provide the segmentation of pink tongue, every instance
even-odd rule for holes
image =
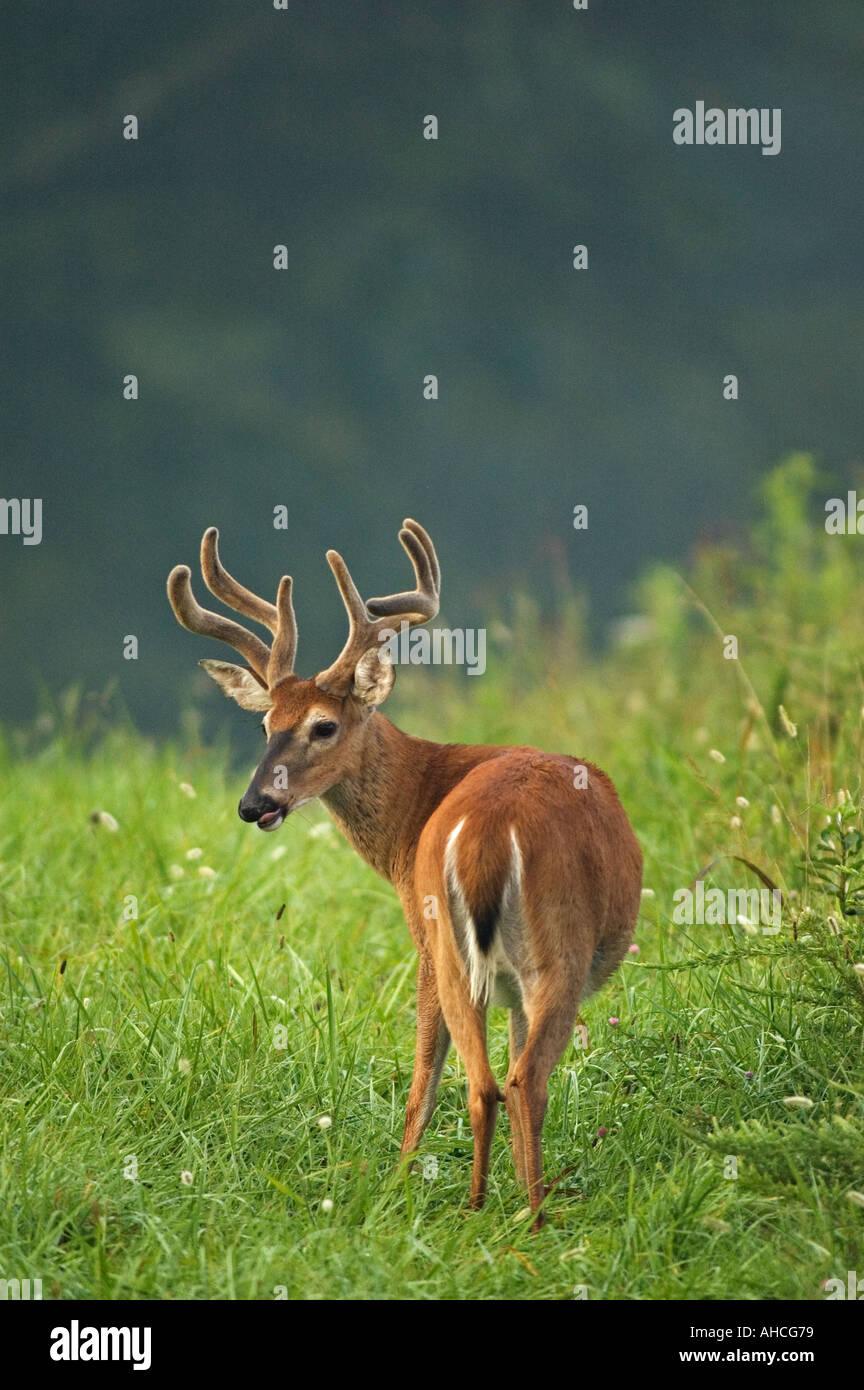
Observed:
[[[278,819],[281,814],[281,809],[270,813],[266,813],[259,817],[258,824],[260,826],[265,826],[271,824]]]

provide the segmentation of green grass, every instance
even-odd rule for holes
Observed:
[[[864,1191],[862,927],[852,909],[862,867],[852,828],[861,826],[864,631],[855,550],[806,521],[811,465],[794,459],[768,485],[766,515],[741,553],[707,551],[687,575],[719,631],[677,577],[661,569],[645,579],[638,601],[651,629],[595,660],[582,648],[575,607],[544,624],[525,600],[497,631],[487,676],[458,683],[442,671],[400,673],[389,713],[402,726],[433,737],[532,743],[595,760],[614,777],[646,853],[645,888],[635,955],[582,1011],[590,1045],[569,1049],[554,1075],[544,1135],[547,1178],[559,1176],[545,1231],[533,1237],[510,1157],[503,1107],[493,1152],[487,1209],[466,1217],[471,1149],[463,1069],[452,1053],[418,1167],[410,1175],[396,1165],[414,1041],[414,954],[394,893],[360,862],[317,808],[298,812],[275,837],[241,825],[235,807],[247,774],[188,732],[173,749],[124,731],[95,737],[74,698],[2,748],[0,846],[0,1277],[41,1278],[46,1298],[287,1298],[569,1299],[584,1285],[591,1299],[822,1299],[821,1281],[863,1267]],[[720,854],[746,857],[785,890],[782,931],[771,937],[748,925],[683,927],[672,922],[673,894]],[[744,864],[723,858],[708,877],[722,888],[759,886]],[[492,1065],[506,1068],[506,1013],[491,1012]],[[738,635],[741,661],[723,660],[721,635]],[[835,852],[817,842],[830,816]],[[249,767],[261,740],[250,716]],[[833,865],[844,833],[847,862]]]

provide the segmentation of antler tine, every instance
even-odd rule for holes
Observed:
[[[191,587],[191,573],[188,566],[180,565],[171,570],[167,583],[167,590],[170,603],[180,624],[194,633],[222,641],[231,646],[246,659],[256,678],[266,687],[270,652],[262,640],[232,620],[204,609],[195,600]]]
[[[297,625],[292,601],[293,581],[290,576],[282,576],[279,587],[276,608],[278,619],[267,668],[267,681],[270,688],[293,673],[297,642]]]
[[[408,518],[399,533],[399,540],[411,559],[417,583],[416,589],[385,597],[371,598],[366,601],[366,609],[374,616],[400,615],[413,625],[427,621],[436,616],[439,608],[440,568],[434,546],[428,534],[420,524]]]
[[[210,592],[228,606],[268,628],[275,636],[279,623],[279,615],[274,605],[258,596],[234,579],[222,565],[218,548],[219,533],[217,527],[209,527],[202,538],[200,560],[203,577]]]
[[[433,543],[423,527],[409,518],[405,520],[399,534],[400,542],[411,560],[417,586],[414,590],[363,601],[343,559],[336,551],[327,551],[327,558],[335,577],[349,617],[349,634],[345,646],[335,662],[315,678],[317,685],[331,693],[342,692],[352,681],[356,665],[363,653],[375,643],[382,632],[391,628],[391,619],[398,617],[412,626],[428,621],[436,616],[439,606],[440,570]]]

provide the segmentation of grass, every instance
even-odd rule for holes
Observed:
[[[740,550],[708,549],[688,568],[687,585],[663,568],[646,577],[637,600],[645,621],[600,659],[585,653],[574,608],[545,625],[525,600],[497,627],[487,676],[458,683],[441,670],[400,672],[389,715],[405,727],[433,737],[537,744],[595,760],[614,777],[646,853],[645,896],[637,936],[639,951],[583,1010],[589,1045],[570,1047],[554,1075],[544,1135],[547,1177],[558,1178],[545,1231],[533,1237],[512,1168],[502,1107],[485,1211],[466,1217],[471,1147],[463,1068],[452,1053],[419,1165],[410,1176],[395,1164],[413,1055],[414,953],[393,891],[361,863],[317,808],[297,813],[275,837],[242,826],[234,809],[245,779],[222,749],[202,747],[191,724],[177,747],[155,745],[127,729],[94,736],[75,697],[2,747],[0,847],[0,1277],[41,1278],[45,1297],[215,1299],[823,1299],[822,1281],[862,1267],[864,1039],[864,936],[855,907],[862,870],[862,618],[854,538],[824,537],[808,519],[813,465],[793,458],[770,479],[753,536]],[[673,921],[673,894],[719,855],[741,855],[784,890],[782,931],[766,936],[755,923],[686,927]],[[721,888],[761,886],[743,862],[721,857],[705,881]],[[506,1068],[506,1014],[491,1012],[492,1065]],[[247,764],[255,763],[260,736],[250,718]],[[722,637],[738,637],[739,661],[724,659]]]

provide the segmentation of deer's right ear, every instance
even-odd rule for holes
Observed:
[[[260,712],[269,710],[272,704],[268,691],[264,688],[248,668],[214,659],[202,659],[199,663],[207,673],[220,687],[225,695],[233,699],[244,709]]]

